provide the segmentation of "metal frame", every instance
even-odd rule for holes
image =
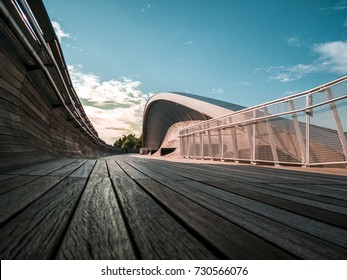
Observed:
[[[231,159],[225,157],[224,148],[224,143],[231,143],[229,149],[234,151],[231,160],[240,161],[247,161],[253,164],[260,162],[269,162],[275,165],[284,164],[299,164],[303,166],[308,166],[336,164],[347,164],[347,132],[343,130],[341,118],[345,119],[345,116],[340,116],[336,106],[336,101],[347,100],[347,76],[307,91],[245,109],[226,115],[196,124],[183,129],[179,133],[179,137],[186,139],[197,133],[201,135],[207,133],[209,144],[209,158],[214,159]],[[311,153],[312,149],[324,149],[324,144],[316,142],[319,140],[314,139],[314,134],[319,134],[319,129],[326,131],[335,131],[336,138],[338,134],[338,140],[333,140],[339,142],[343,152],[337,151],[339,158],[330,159],[324,162],[315,162]],[[272,160],[256,159],[257,145],[257,136],[261,127],[255,126],[261,122],[265,123],[272,155]],[[318,118],[313,115],[314,109],[321,108],[329,104],[335,124],[331,123],[327,127],[311,124],[313,118]],[[217,131],[221,157],[217,157],[211,154],[211,131]],[[240,157],[238,142],[242,143],[242,141],[248,141],[250,150],[250,158],[244,158]],[[281,108],[280,104],[289,104],[289,109],[280,111],[274,114],[269,113],[270,106]],[[313,101],[315,94],[320,94],[326,91],[327,100],[315,104]],[[283,145],[281,137],[287,137],[292,146],[298,143],[298,147],[292,147],[291,152],[289,147],[283,147]],[[231,133],[231,141],[227,142],[224,141],[224,129],[230,129]],[[271,122],[272,119],[280,120],[279,123],[283,122],[284,126],[290,128],[280,128]],[[241,126],[246,129],[243,136],[237,135],[237,128]],[[281,159],[278,153],[278,149],[287,154],[287,158]],[[300,112],[306,115],[305,120],[299,122],[298,115]],[[294,101],[302,101],[302,108],[295,108]],[[205,158],[202,147],[201,157]],[[278,135],[279,131],[284,131],[281,136]],[[314,150],[315,154],[322,151]],[[330,139],[326,139],[325,142],[328,143]],[[273,133],[275,128],[278,133]],[[334,96],[334,90],[336,90],[336,96]],[[263,114],[257,114],[262,110]],[[302,133],[305,127],[305,134]],[[315,145],[312,144],[314,140]]]

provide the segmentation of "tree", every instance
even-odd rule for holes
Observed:
[[[124,152],[138,152],[142,145],[142,135],[139,137],[137,137],[133,134],[125,135],[124,133],[123,136],[117,140],[115,142],[113,146],[114,148],[115,146],[116,150],[120,149],[121,150]]]

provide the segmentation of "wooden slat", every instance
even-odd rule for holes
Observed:
[[[201,183],[187,180],[185,181],[177,181],[165,180],[160,183],[183,195],[219,215],[258,235],[282,248],[294,253],[299,257],[304,258],[342,258],[346,255],[347,251],[337,246],[346,246],[346,231],[312,220],[251,200],[237,196],[227,199],[231,194],[224,192],[216,196],[217,190]],[[295,228],[309,232],[305,234]],[[173,171],[168,168],[165,172]],[[322,236],[326,241],[320,240]],[[288,225],[282,225],[283,221]],[[304,248],[302,244],[308,244]],[[311,234],[317,236],[315,239]],[[335,245],[329,242],[335,243]]]
[[[32,175],[39,175],[44,176],[54,172],[55,171],[61,169],[61,168],[74,162],[76,160],[70,159],[65,159],[55,162],[51,162],[43,167],[40,168],[29,173],[27,174]]]
[[[62,180],[60,179],[62,178],[46,176],[39,179],[24,185],[0,196],[0,214],[1,212],[0,221],[0,225],[6,221],[13,216],[22,210],[49,190]]]
[[[60,242],[65,231],[71,216],[84,187],[86,180],[85,178],[66,178],[45,195],[35,202],[4,226],[0,230],[1,241],[0,246],[0,255],[1,259],[50,259],[54,257],[56,249]]]
[[[88,178],[96,162],[96,160],[87,160],[86,162],[70,175],[70,177],[81,177]]]
[[[34,164],[29,165],[18,169],[10,170],[12,171],[7,171],[6,174],[10,174],[21,175],[28,174],[40,169],[43,168],[54,165],[64,164],[66,160],[62,159],[51,159],[49,160],[48,160]]]
[[[94,168],[91,174],[92,175],[98,176],[101,177],[108,177],[108,173],[106,163],[107,162],[103,159],[98,159],[96,163]]]
[[[203,245],[190,234],[174,219],[158,205],[132,180],[124,178],[112,179],[123,210],[127,218],[127,222],[129,226],[139,252],[139,257],[143,259],[210,259],[215,258]]]
[[[222,255],[219,257],[231,259],[291,259],[293,256],[263,240],[245,230],[226,220],[187,198],[169,189],[155,181],[151,180],[145,180],[141,179],[137,182],[167,207],[196,233],[206,240],[204,241],[217,249]]]
[[[80,166],[86,162],[86,160],[76,160],[66,165],[61,168],[58,169],[51,173],[48,174],[51,176],[66,176],[68,175],[79,168]]]
[[[1,181],[0,184],[0,195],[19,187],[25,184],[40,178],[40,176],[23,176],[11,175],[7,175],[11,177],[10,178],[6,180]]]
[[[121,214],[111,183],[110,179],[100,176],[91,176],[74,216],[57,255],[57,259],[135,259],[136,257]]]

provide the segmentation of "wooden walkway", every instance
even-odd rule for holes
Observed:
[[[182,163],[127,156],[114,156],[93,160],[59,159],[0,174],[0,259],[291,259],[347,259],[347,177],[246,165],[231,165]]]

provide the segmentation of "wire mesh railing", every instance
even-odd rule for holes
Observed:
[[[334,164],[347,164],[347,76],[341,78],[308,91],[265,103],[190,126],[179,131],[181,156],[188,157],[239,161],[272,163],[276,165],[283,164],[296,164],[306,166]]]

